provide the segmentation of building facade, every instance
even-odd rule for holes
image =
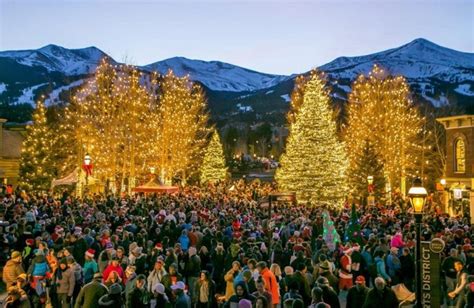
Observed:
[[[474,115],[463,115],[439,118],[436,120],[444,126],[446,133],[446,158],[445,177],[442,182],[442,186],[444,190],[445,209],[449,214],[454,215],[469,214],[471,218],[471,224],[474,220]]]
[[[14,187],[18,183],[21,151],[22,143],[25,137],[26,131],[26,126],[21,124],[8,123],[6,119],[0,119],[0,180],[3,185],[12,184]]]

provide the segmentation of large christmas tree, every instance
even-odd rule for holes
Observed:
[[[286,151],[281,157],[281,167],[277,170],[276,177],[280,190],[297,192],[298,201],[309,201],[316,205],[320,202],[336,205],[341,205],[347,191],[345,176],[347,164],[344,145],[338,138],[336,130],[336,124],[330,104],[329,96],[323,79],[317,74],[312,74],[310,79],[305,86],[303,101],[294,115],[294,121],[290,127],[290,132],[286,147]]]
[[[204,155],[203,162],[200,169],[200,177],[201,183],[211,182],[221,180],[225,180],[227,173],[227,169],[225,163],[225,159],[222,145],[219,136],[218,132],[214,129],[212,137],[207,147]]]
[[[400,183],[400,188],[405,189],[405,178],[415,176],[420,164],[418,160],[423,151],[422,132],[423,119],[417,107],[413,104],[408,83],[402,76],[392,76],[381,67],[375,65],[368,76],[360,75],[352,86],[352,91],[349,97],[347,127],[345,131],[345,141],[351,168],[355,168],[359,160],[363,155],[364,148],[368,139],[374,147],[380,160],[383,164],[383,170],[387,180],[393,188]],[[356,176],[364,176],[362,173]]]
[[[56,172],[56,167],[54,161],[53,145],[56,137],[52,132],[47,122],[46,113],[46,107],[41,100],[36,103],[36,108],[33,115],[33,123],[27,127],[27,133],[24,142],[23,140],[20,164],[20,180],[22,185],[31,190],[36,191],[47,190],[51,187],[51,182]]]

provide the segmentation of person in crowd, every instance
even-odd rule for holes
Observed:
[[[73,268],[68,265],[67,258],[63,257],[60,262],[59,267],[56,271],[54,277],[53,282],[57,296],[57,304],[52,306],[66,308],[70,308],[71,303],[74,292],[75,282],[75,277]]]
[[[101,283],[102,281],[102,273],[95,273],[93,276],[93,280],[85,285],[80,291],[75,302],[74,308],[96,308],[100,307],[99,302],[100,298],[108,293],[108,289],[105,285]]]
[[[152,288],[150,304],[150,308],[170,308],[172,307],[170,302],[167,296],[166,297],[165,289],[164,285],[160,283],[156,283]]]
[[[364,308],[378,308],[382,307],[387,308],[397,308],[399,305],[398,301],[394,292],[390,287],[388,287],[385,281],[382,277],[377,277],[374,283],[375,287],[368,291],[363,307]]]
[[[175,295],[176,301],[174,307],[179,308],[190,308],[192,307],[191,302],[191,298],[185,293],[185,289],[186,287],[184,283],[185,282],[179,281],[178,282],[170,287]]]
[[[229,300],[231,296],[235,294],[234,286],[234,282],[235,278],[239,275],[241,268],[240,262],[238,261],[233,261],[231,269],[225,274],[224,279],[226,282],[226,289],[225,294],[226,300]]]
[[[234,294],[227,300],[226,301],[224,305],[225,308],[229,308],[238,307],[238,305],[241,300],[246,300],[251,302],[252,304],[255,300],[255,296],[252,296],[254,295],[248,293],[248,290],[246,285],[244,281],[239,281],[236,285]]]
[[[13,251],[11,254],[11,258],[8,260],[3,269],[2,278],[3,281],[7,287],[11,286],[15,284],[16,284],[16,280],[19,275],[25,273],[25,272],[23,268],[22,263],[21,253],[17,251]]]
[[[146,291],[146,278],[143,274],[139,274],[134,281],[133,279],[134,285],[127,299],[126,306],[126,308],[146,308],[149,303]]]
[[[365,276],[360,275],[356,277],[356,284],[350,289],[349,289],[346,300],[346,308],[356,308],[361,307],[363,306],[369,290],[366,286]]]
[[[82,275],[84,279],[84,283],[86,284],[92,281],[92,280],[94,276],[99,270],[98,265],[94,258],[95,252],[96,251],[92,249],[88,249],[85,254],[85,261],[82,271],[83,269],[83,273]]]
[[[153,269],[149,274],[147,280],[147,288],[148,292],[152,292],[153,288],[156,284],[161,283],[163,279],[166,275],[167,274],[165,269],[164,268],[164,259],[162,258],[157,258]]]
[[[324,277],[319,277],[317,281],[317,286],[322,289],[323,292],[322,297],[323,301],[327,304],[332,308],[339,308],[340,306],[340,302],[338,297],[336,293],[329,284],[329,281]]]
[[[122,294],[122,288],[120,284],[117,283],[112,285],[109,288],[108,294],[107,294],[103,296],[99,299],[99,307],[103,307],[120,308],[124,307],[124,304]]]
[[[458,260],[454,262],[454,266],[456,273],[456,282],[455,289],[447,294],[449,297],[454,300],[456,308],[463,308],[465,304],[465,287],[467,284],[467,275],[465,271],[464,270],[464,266],[462,262],[463,261]]]
[[[274,306],[279,305],[280,301],[279,285],[277,281],[276,277],[272,271],[267,267],[267,263],[264,261],[262,261],[257,264],[257,269],[258,269],[261,276],[263,278],[264,286],[267,292],[271,295],[270,304],[272,306]],[[258,285],[257,288],[258,290]]]

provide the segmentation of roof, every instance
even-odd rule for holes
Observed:
[[[445,126],[445,129],[473,127],[474,125],[474,115],[457,115],[455,116],[443,117],[435,119],[437,120],[437,121]]]

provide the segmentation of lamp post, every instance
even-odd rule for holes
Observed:
[[[372,175],[368,175],[367,178],[368,188],[367,186],[368,194],[369,194],[367,200],[367,205],[374,205],[375,201],[374,203],[373,190],[373,184],[374,178]]]
[[[84,159],[84,163],[86,176],[85,181],[85,188],[87,191],[88,187],[88,177],[90,172],[91,164],[91,158],[89,154],[87,153],[86,152]]]
[[[416,225],[416,254],[415,258],[416,262],[416,307],[421,308],[422,306],[421,299],[422,295],[421,274],[421,242],[420,238],[421,230],[421,222],[423,214],[423,210],[427,195],[427,191],[422,185],[421,178],[416,178],[413,183],[413,185],[410,189],[408,193],[409,198],[411,203],[413,207]]]

